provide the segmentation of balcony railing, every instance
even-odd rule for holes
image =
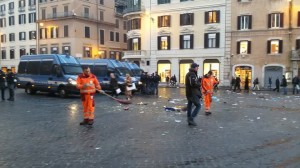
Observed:
[[[127,7],[124,11],[124,13],[138,12],[142,11],[143,8],[140,6],[131,6]]]
[[[14,14],[14,9],[9,9],[8,14]]]
[[[0,14],[0,16],[5,16],[5,11],[1,11]]]
[[[31,10],[36,10],[36,6],[34,5],[30,5],[32,6],[28,6],[28,10],[33,11]]]
[[[133,50],[131,51],[125,51],[124,54],[123,59],[128,58],[142,58],[147,56],[147,51],[145,50]]]
[[[300,59],[300,49],[296,50],[292,50],[290,53],[290,57],[292,61],[299,61]]]
[[[25,12],[25,7],[19,7],[18,11],[21,12]]]

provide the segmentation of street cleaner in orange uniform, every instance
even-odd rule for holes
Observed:
[[[219,83],[212,75],[212,71],[209,71],[202,79],[202,94],[204,98],[205,114],[207,115],[211,115],[210,107],[211,107],[212,98],[214,86]]]
[[[100,84],[97,79],[96,76],[91,73],[89,67],[84,67],[83,69],[83,73],[78,75],[76,88],[80,89],[81,98],[83,107],[83,115],[84,119],[81,123],[80,121],[80,125],[93,125],[94,121],[94,108],[95,104],[94,99],[94,95],[97,89],[98,90],[101,92],[104,92],[101,88]]]

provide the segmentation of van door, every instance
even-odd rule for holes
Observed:
[[[26,70],[27,76],[29,80],[28,81],[34,89],[35,90],[39,90],[42,85],[43,81],[40,77],[39,73],[40,69],[40,66],[41,60],[37,59],[39,60],[29,60],[27,64]]]
[[[110,79],[108,75],[108,73],[107,64],[95,64],[93,69],[92,72],[93,74],[97,76],[97,78],[100,83],[103,90],[107,90],[109,89],[109,85]]]
[[[51,81],[50,83],[48,82],[53,80],[52,73],[53,59],[44,59],[41,61],[40,68],[40,78],[43,82],[40,87],[40,90],[43,91],[49,91],[51,88]]]

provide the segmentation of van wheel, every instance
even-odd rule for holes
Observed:
[[[59,87],[58,93],[61,98],[66,98],[67,96],[67,92],[66,91],[62,86],[60,89]]]
[[[25,90],[26,93],[32,95],[36,93],[36,91],[29,85],[28,85]]]

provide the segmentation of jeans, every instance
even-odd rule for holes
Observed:
[[[187,117],[189,120],[193,120],[193,118],[195,118],[200,110],[201,108],[200,100],[198,96],[193,96],[195,97],[188,97],[187,100],[188,98],[187,113]],[[193,111],[192,113],[192,105],[194,104],[196,106],[194,110]]]
[[[286,95],[287,95],[287,87],[283,87],[283,94]]]

